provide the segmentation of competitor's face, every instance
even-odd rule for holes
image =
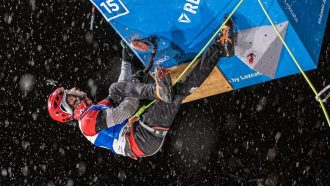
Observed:
[[[72,95],[67,95],[67,102],[70,106],[74,108],[76,105],[77,97]]]
[[[67,96],[66,95],[66,100],[69,105],[74,108],[74,107],[78,105],[81,99],[81,98],[85,98],[87,95],[86,93],[78,89],[76,89],[75,87],[69,90],[66,90]]]

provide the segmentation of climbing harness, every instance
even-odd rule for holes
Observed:
[[[149,126],[144,123],[140,120],[139,119],[139,124],[144,128],[155,135],[155,136],[159,137],[163,137],[166,136],[167,133],[169,129],[167,128],[162,128],[162,130],[157,129],[159,128],[151,127]]]

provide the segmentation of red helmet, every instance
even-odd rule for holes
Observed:
[[[64,123],[65,123],[72,120],[73,116],[73,112],[69,105],[67,104],[66,99],[66,93],[64,88],[63,87],[59,87],[61,88],[58,88],[49,96],[48,101],[48,109],[49,113],[53,119],[59,122]]]

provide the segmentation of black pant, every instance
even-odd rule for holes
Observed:
[[[190,90],[195,87],[199,87],[209,75],[216,65],[219,59],[222,57],[220,53],[220,48],[216,45],[211,45],[203,55],[196,66],[184,82],[176,84],[175,89],[176,94],[174,98],[174,101],[170,104],[162,101],[158,101],[146,110],[142,115],[140,119],[142,122],[151,127],[159,127],[170,128],[175,117],[179,109],[183,99],[190,94]],[[164,137],[158,137],[153,134],[147,130],[136,121],[133,126],[134,126],[134,135],[136,142],[142,151],[147,155],[151,155],[158,151],[163,143]]]
[[[122,82],[117,82],[112,84],[109,89],[109,95],[113,101],[117,104],[121,102],[125,97],[131,97],[141,99],[146,99],[153,100],[156,98],[155,95],[155,84],[146,84],[138,82],[139,81],[134,82],[130,81],[124,81]]]

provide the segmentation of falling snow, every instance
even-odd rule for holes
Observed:
[[[25,74],[20,78],[20,82],[19,82],[21,90],[27,92],[32,90],[33,89],[34,81],[33,76],[30,74]]]
[[[88,1],[72,1],[30,0],[28,1],[3,1],[0,6],[1,12],[1,47],[5,51],[0,53],[1,68],[0,77],[0,88],[1,100],[0,104],[1,148],[0,157],[1,178],[0,185],[64,185],[68,186],[81,185],[251,185],[264,186],[287,185],[330,185],[330,133],[322,112],[311,91],[301,75],[297,75],[203,99],[182,105],[160,152],[153,156],[140,159],[136,161],[130,158],[115,155],[109,150],[96,147],[83,137],[77,123],[63,125],[51,120],[47,110],[48,95],[59,85],[66,88],[77,87],[85,91],[95,103],[107,97],[109,85],[117,80],[119,74],[121,53],[120,38],[110,27],[99,13],[95,14],[94,30],[89,30],[92,4]],[[319,62],[318,69],[307,73],[319,91],[330,83],[330,41],[329,28],[327,28]],[[326,108],[330,111],[330,103],[325,103]],[[139,69],[139,64],[133,64],[134,68]]]

